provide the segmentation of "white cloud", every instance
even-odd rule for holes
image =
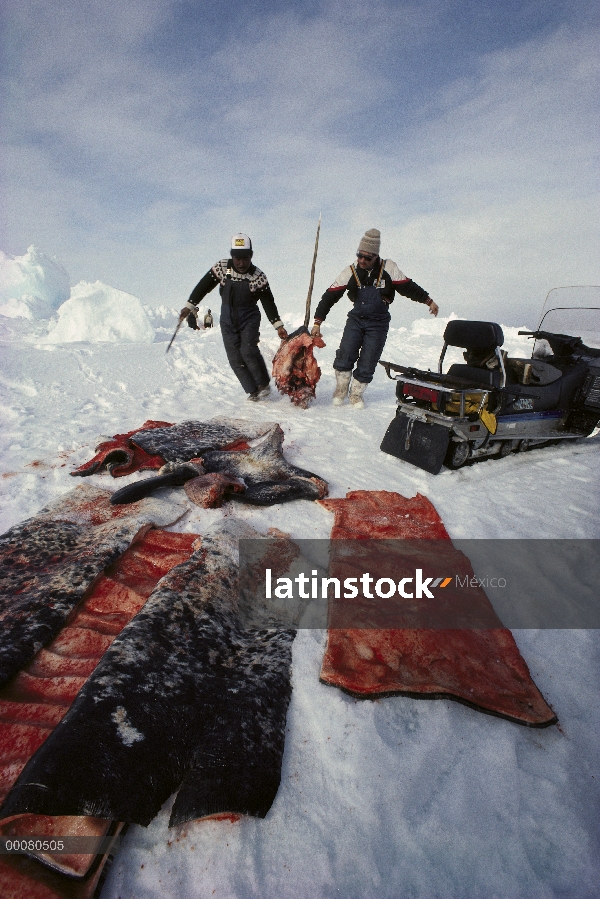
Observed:
[[[318,295],[348,261],[364,228],[381,227],[385,252],[438,299],[444,312],[481,313],[499,303],[539,303],[555,279],[600,280],[593,244],[597,228],[593,207],[597,190],[593,169],[595,98],[593,85],[596,33],[563,30],[505,50],[481,54],[467,74],[437,89],[427,88],[435,61],[427,53],[427,34],[435,32],[437,6],[379,5],[368,15],[359,3],[329,4],[311,16],[301,9],[248,21],[239,36],[230,30],[215,36],[213,52],[196,60],[188,54],[176,73],[146,52],[156,28],[167,23],[173,4],[89,4],[94,14],[86,19],[67,1],[53,20],[44,4],[28,0],[19,19],[31,49],[12,88],[14,119],[9,176],[9,251],[18,252],[31,241],[58,255],[78,278],[100,278],[152,302],[179,302],[211,263],[226,251],[230,234],[241,229],[253,234],[257,263],[268,271],[283,312],[304,303],[317,216],[323,210],[323,230],[315,290]],[[408,90],[419,81],[402,54],[403,41],[423,53],[421,93]],[[423,311],[407,303],[397,315]]]

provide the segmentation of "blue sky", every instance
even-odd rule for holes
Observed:
[[[3,13],[3,220],[0,249],[19,255],[32,243],[58,258],[75,281],[100,279],[154,304],[180,305],[205,270],[228,250],[230,234],[242,229],[253,236],[256,263],[269,274],[281,312],[301,310],[305,300],[317,217],[324,213],[315,291],[317,297],[352,258],[363,230],[376,226],[383,232],[382,252],[431,293],[445,313],[532,325],[548,289],[558,285],[600,283],[598,244],[598,90],[599,24],[595,2],[522,2],[341,2],[247,3],[226,13],[222,2],[138,0],[6,0]],[[408,302],[395,309],[395,324],[402,324],[423,310]]]

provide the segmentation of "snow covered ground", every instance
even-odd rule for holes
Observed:
[[[452,701],[424,701],[395,697],[375,702],[356,700],[318,682],[325,633],[302,630],[294,643],[293,685],[281,787],[267,819],[197,822],[168,830],[168,807],[146,828],[131,826],[104,886],[101,899],[297,899],[406,899],[593,899],[600,883],[600,712],[600,632],[529,630],[514,633],[536,683],[559,716],[560,726],[536,731],[477,712]],[[327,347],[316,354],[323,371],[315,403],[304,412],[276,394],[262,404],[249,403],[228,367],[218,327],[199,333],[182,328],[168,356],[165,352],[179,310],[142,308],[138,301],[98,283],[76,289],[52,323],[41,316],[60,303],[7,299],[9,314],[0,317],[1,486],[0,531],[24,519],[78,484],[68,473],[91,457],[100,440],[139,427],[147,418],[177,422],[223,415],[280,422],[287,460],[325,477],[335,498],[353,489],[394,490],[410,498],[420,491],[434,503],[452,538],[599,538],[600,437],[538,450],[433,476],[379,452],[379,443],[395,411],[394,388],[381,369],[365,395],[367,409],[332,408],[333,360],[346,310],[334,310],[322,330]],[[263,509],[228,503],[221,511],[192,507],[173,529],[198,533],[225,515],[235,515],[263,532],[274,526],[297,538],[328,537],[334,517],[314,503],[302,501]],[[428,367],[436,365],[447,319],[424,317],[407,328],[392,327],[384,355],[388,360]],[[512,354],[529,355],[530,345],[514,328],[505,328],[505,347]],[[269,362],[280,343],[268,323],[264,323],[262,349]],[[143,474],[115,481],[105,474],[91,477],[92,484],[113,490]],[[302,322],[286,317],[289,331]]]

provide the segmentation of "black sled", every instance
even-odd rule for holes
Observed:
[[[381,362],[389,378],[396,381],[397,412],[381,443],[381,450],[433,474],[439,473],[443,464],[455,470],[471,460],[494,456],[500,457],[550,443],[589,436],[600,423],[600,288],[579,288],[586,291],[585,301],[594,305],[568,307],[553,305],[543,314],[538,331],[518,332],[535,340],[531,359],[511,359],[501,350],[504,340],[501,326],[493,322],[454,320],[449,322],[444,333],[444,343],[436,372]],[[443,363],[448,347],[462,348],[465,363],[452,363],[444,374]],[[583,334],[591,346],[585,344],[581,337],[563,333],[565,324],[569,324],[571,332]]]

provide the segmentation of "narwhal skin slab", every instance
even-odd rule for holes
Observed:
[[[328,487],[326,482],[316,474],[288,463],[283,454],[282,448],[284,437],[283,431],[278,424],[273,424],[263,440],[251,447],[246,444],[246,448],[206,452],[202,457],[185,462],[170,462],[161,469],[158,477],[143,479],[116,491],[111,498],[112,503],[130,503],[161,488],[187,484],[186,488],[193,501],[193,488],[188,487],[196,471],[201,475],[206,472],[204,486],[210,485],[210,478],[220,474],[227,478],[231,488],[226,492],[240,501],[256,505],[271,505],[298,499],[318,500],[327,495]],[[208,493],[199,488],[200,504],[211,501]],[[222,499],[224,494],[219,498],[214,490],[217,505]]]
[[[96,578],[130,546],[136,536],[153,525],[165,526],[177,520],[184,512],[183,504],[147,499],[133,507],[121,507],[110,505],[110,492],[82,484],[34,517],[12,528],[0,537],[0,686],[7,682],[44,646],[57,634],[69,615]]]
[[[179,791],[172,814],[172,824],[220,812],[265,817],[279,786],[285,734],[285,718],[291,694],[291,654],[294,629],[243,629],[238,614],[238,536],[260,536],[249,527],[230,519],[220,530],[203,535],[201,548],[165,576],[136,617],[121,631],[79,693],[69,711],[25,767],[0,810],[0,818],[27,813],[47,815],[87,815],[147,826],[169,796]]]
[[[282,448],[284,435],[280,425],[274,424],[263,441],[256,445],[245,450],[230,452],[217,451],[205,453],[202,458],[202,462],[207,472],[222,472],[245,481],[246,491],[238,497],[241,501],[259,505],[267,505],[302,498],[312,500],[320,499],[327,495],[328,485],[324,480],[314,473],[290,464],[284,457]]]
[[[273,422],[253,423],[239,419],[231,419],[220,416],[206,422],[188,421],[178,424],[161,421],[147,420],[142,427],[123,434],[118,434],[96,446],[96,455],[70,474],[74,477],[85,477],[108,470],[113,477],[120,477],[141,470],[159,469],[167,462],[188,461],[206,450],[222,449],[236,444],[247,446],[249,441],[264,435],[273,426]]]
[[[115,478],[127,475],[139,470],[154,470],[160,468],[164,463],[164,459],[158,456],[151,456],[131,442],[131,437],[139,430],[145,429],[170,427],[170,422],[147,420],[141,428],[122,434],[113,435],[112,439],[99,443],[95,449],[96,455],[78,468],[70,473],[73,477],[85,477],[100,473],[104,468]]]
[[[274,427],[274,422],[264,422],[254,423],[241,419],[232,419],[225,417],[216,417],[206,422],[189,421],[163,428],[157,428],[139,431],[131,438],[132,442],[143,449],[150,455],[159,455],[168,462],[186,461],[201,456],[207,451],[221,450],[234,445],[257,439],[268,433]]]

